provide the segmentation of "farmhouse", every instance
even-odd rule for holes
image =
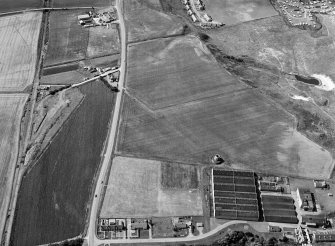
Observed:
[[[134,230],[140,229],[145,230],[147,230],[149,226],[148,225],[147,221],[143,221],[141,222],[137,221],[133,221],[131,224],[131,229]]]
[[[297,194],[298,204],[300,208],[306,211],[315,211],[315,202],[314,195],[309,189],[301,188],[297,188]]]

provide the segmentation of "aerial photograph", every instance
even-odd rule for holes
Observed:
[[[211,246],[335,246],[335,0],[0,0],[0,246]]]

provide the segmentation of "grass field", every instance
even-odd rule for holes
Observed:
[[[161,8],[160,1],[158,0],[143,1],[139,0],[130,0],[125,2],[124,6],[125,20],[127,26],[128,34],[128,41],[132,42],[151,39],[166,36],[181,34],[184,32],[184,29],[181,21],[175,16],[170,15],[163,13]]]
[[[135,156],[155,158],[164,158],[194,163],[208,163],[211,156],[218,153],[232,162],[234,167],[241,167],[287,175],[299,175],[307,177],[328,177],[333,167],[333,161],[331,155],[296,131],[294,118],[285,112],[263,96],[257,93],[217,66],[205,49],[190,36],[183,39],[179,38],[159,40],[133,45],[129,48],[129,65],[126,84],[128,92],[125,96],[117,150],[120,154],[125,153]],[[319,164],[318,168],[314,167],[316,160]]]
[[[1,136],[0,147],[1,156],[0,163],[0,232],[0,239],[2,236],[3,230],[7,216],[8,203],[9,203],[14,173],[16,166],[17,157],[18,151],[18,145],[20,129],[21,118],[23,113],[23,108],[28,97],[28,95],[22,94],[10,94],[6,95],[2,94],[0,97],[0,112],[1,116],[0,123],[1,127],[0,136]]]
[[[28,13],[8,16],[0,18],[0,91],[21,91],[28,86],[32,84],[35,74],[35,70],[37,59],[37,50],[40,28],[43,14],[35,12],[36,13]]]
[[[224,23],[227,25],[231,25],[243,22],[267,17],[271,16],[278,15],[277,11],[273,7],[269,1],[259,0],[204,0],[206,11],[214,20]]]
[[[86,77],[80,73],[76,70],[72,70],[74,71],[71,71],[44,76],[41,78],[40,83],[43,84],[59,85],[60,84],[72,84],[80,82]]]
[[[182,180],[184,177],[175,173],[176,171],[166,165],[168,164],[155,161],[123,157],[116,157],[113,161],[106,192],[100,215],[102,217],[114,217],[118,218],[127,217],[161,217],[189,215],[202,215],[202,206],[200,194],[197,187],[189,188],[189,186],[194,184]],[[171,187],[167,188],[162,185],[161,181],[167,178],[172,178],[177,183],[183,183],[183,187]],[[186,173],[195,172],[195,168],[191,166],[180,166]],[[170,170],[166,173],[162,173],[167,170]],[[163,175],[169,175],[166,177]]]
[[[118,30],[117,25],[112,25],[111,28],[107,28],[102,26],[99,26],[92,28],[89,29],[89,38],[87,50],[87,57],[91,57],[102,56],[108,54],[112,54],[119,53],[120,51],[120,43]]]
[[[89,29],[83,27],[78,24],[77,17],[79,15],[85,13],[85,10],[70,10],[66,11],[55,11],[50,13],[49,22],[49,37],[47,53],[46,58],[44,62],[44,66],[49,66],[61,63],[73,61],[83,59],[86,57],[86,52],[88,44],[89,38]]]
[[[81,87],[80,91],[86,96],[82,103],[69,117],[36,164],[23,178],[17,201],[16,215],[11,237],[12,245],[38,245],[63,240],[77,236],[84,230],[87,208],[92,186],[92,181],[100,162],[103,145],[107,135],[108,125],[113,110],[114,94],[102,83],[90,83]]]

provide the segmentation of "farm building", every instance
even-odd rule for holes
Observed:
[[[306,211],[315,211],[315,202],[314,195],[309,189],[301,188],[297,188],[297,196],[298,204],[300,208]]]
[[[253,172],[244,171],[237,171],[218,169],[213,169],[212,178],[212,186],[214,190],[213,205],[214,216],[217,218],[228,219],[232,219],[249,220],[256,221],[259,219],[258,202],[256,189],[256,185],[255,176]]]
[[[203,15],[205,16],[204,17],[207,22],[211,22],[212,21],[212,17],[210,17],[207,13]]]
[[[335,242],[335,233],[334,231],[328,232],[330,231],[316,231],[318,232],[313,232],[313,241],[317,243],[322,242]]]
[[[79,22],[81,20],[82,21],[86,21],[92,18],[91,17],[89,14],[82,14],[84,15],[79,15],[78,18]]]
[[[193,22],[197,22],[197,19],[195,15],[193,13],[191,16]]]
[[[288,196],[278,196],[266,195],[262,195],[261,199],[262,201],[264,217],[265,221],[269,222],[290,223],[294,224],[298,223],[297,214],[295,209],[294,202],[293,198]]]
[[[313,181],[314,183],[314,187],[317,188],[327,188],[327,184],[325,180],[315,180]]]

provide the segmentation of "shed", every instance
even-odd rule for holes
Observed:
[[[87,20],[91,18],[89,14],[82,14],[84,15],[80,15],[78,16],[78,20]]]

